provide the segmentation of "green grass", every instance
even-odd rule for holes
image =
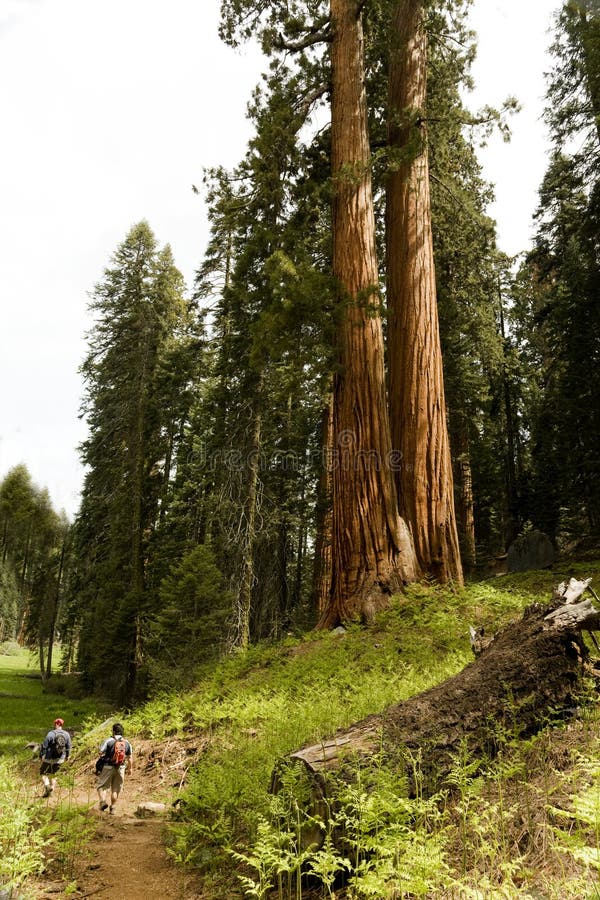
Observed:
[[[73,732],[75,741],[78,734],[86,730],[86,720],[97,712],[98,705],[94,701],[70,699],[62,694],[44,693],[41,680],[38,676],[37,661],[24,649],[17,655],[0,655],[0,699],[2,714],[0,725],[0,757],[5,755],[24,759],[31,753],[24,748],[29,742],[40,743],[57,717],[63,718],[67,729]]]

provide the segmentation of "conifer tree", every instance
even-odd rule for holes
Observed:
[[[401,157],[388,178],[386,205],[387,293],[390,312],[389,351],[390,389],[390,414],[393,444],[402,461],[397,475],[400,512],[410,524],[420,570],[444,582],[462,583],[462,571],[454,506],[454,490],[448,431],[437,305],[435,267],[433,251],[425,106],[427,99],[427,41],[422,0],[400,0],[393,15],[389,87],[389,142]]]
[[[518,284],[514,316],[521,353],[537,376],[523,390],[528,401],[524,428],[530,437],[530,518],[558,541],[600,532],[598,505],[600,498],[600,468],[596,449],[600,426],[600,384],[596,361],[600,355],[598,297],[600,278],[597,249],[597,239],[600,210],[598,90],[600,82],[600,12],[595,2],[565,2],[556,20],[556,35],[553,47],[556,64],[549,77],[547,114],[555,146],[540,192],[534,248],[524,263]],[[569,435],[569,450],[565,452],[565,435]]]
[[[476,120],[468,116],[458,98],[458,85],[468,81],[468,67],[473,54],[469,40],[465,40],[464,4],[428,4],[428,29],[436,38],[433,82],[440,71],[436,98],[423,114],[422,131],[425,117],[432,122],[428,149],[432,149],[436,182],[433,186],[433,227],[438,242],[442,235],[445,279],[438,278],[437,292],[442,302],[442,321],[446,331],[441,336],[444,353],[448,352],[455,414],[449,419],[460,439],[460,478],[464,547],[468,544],[469,564],[475,563],[475,525],[482,522],[484,538],[491,534],[489,522],[503,503],[501,478],[482,504],[473,497],[472,486],[480,490],[491,444],[496,439],[488,417],[493,398],[493,382],[501,354],[501,337],[496,326],[496,269],[493,227],[483,212],[487,197],[486,188],[480,180],[472,148],[468,148],[461,129]],[[264,49],[274,57],[279,53],[301,57],[326,42],[335,45],[336,32],[324,4],[297,4],[292,12],[270,2],[259,6],[240,2],[224,4],[223,32],[230,41],[253,33],[260,34]],[[381,148],[386,141],[380,130],[387,106],[385,86],[389,67],[389,23],[397,3],[358,4],[354,11],[364,17],[367,25],[366,55],[370,105],[368,111],[372,147]],[[452,493],[448,451],[443,454],[446,485],[431,495],[425,491],[426,507],[435,495],[440,509],[452,510]],[[438,576],[460,578],[455,525],[450,511],[448,531],[442,521],[437,530],[438,537],[450,534],[454,574],[438,572]],[[392,167],[414,154],[422,163],[424,142],[420,139],[407,147],[408,153],[386,153]],[[325,533],[317,536],[317,548],[325,547],[323,571],[328,569],[326,556],[331,543]],[[462,243],[453,221],[458,215],[467,226],[468,237]],[[492,110],[477,118],[482,128],[500,120]],[[368,151],[366,158],[377,174],[378,158],[387,158],[385,153],[371,157]],[[476,343],[465,354],[464,335],[476,335]],[[462,52],[449,51],[453,28]],[[443,410],[437,421],[441,434],[447,432]],[[464,291],[465,278],[471,278],[477,290]],[[317,577],[322,606],[327,606],[323,598],[324,581]],[[441,385],[439,342],[436,349],[438,381]],[[457,300],[461,292],[470,299],[467,309]],[[328,56],[322,55],[323,65],[318,71],[327,73]],[[335,437],[323,456],[336,451]],[[426,441],[419,443],[419,452],[426,456]],[[419,379],[411,379],[411,390],[418,387]],[[430,448],[438,448],[437,438],[429,441]],[[337,353],[343,345],[343,339],[337,340]],[[344,369],[343,364],[335,375],[337,380]],[[381,223],[381,214],[376,210],[376,222]],[[439,388],[430,396],[441,397]],[[373,313],[377,304],[367,303]],[[403,25],[406,20],[401,14],[398,19]],[[393,397],[405,392],[391,391]],[[485,259],[483,279],[481,260]],[[313,76],[317,69],[306,69]],[[398,49],[397,38],[392,49]]]
[[[16,631],[18,611],[18,591],[13,569],[9,564],[0,562],[0,641],[14,641],[16,638]]]
[[[12,574],[18,588],[18,599],[16,631],[20,641],[27,641],[30,628],[36,629],[38,618],[42,615],[39,599],[35,597],[34,584],[38,569],[47,565],[50,558],[61,541],[60,532],[65,525],[64,517],[59,516],[54,509],[47,490],[38,488],[33,482],[25,465],[18,465],[9,471],[0,484],[0,519],[2,523],[2,563]]]
[[[64,566],[63,547],[69,527],[64,513],[59,515],[54,509],[47,490],[38,488],[33,482],[25,465],[18,465],[9,471],[0,484],[0,519],[3,523],[2,532],[2,560],[0,564],[0,618],[5,637],[13,637],[38,652],[42,678],[48,677],[52,670],[52,649],[57,632],[60,591],[59,586]]]
[[[208,485],[205,471],[200,477],[206,488],[202,502],[210,507],[210,529],[222,567],[229,570],[234,599],[230,645],[244,647],[253,636],[276,633],[289,622],[303,592],[310,489],[306,483],[307,444],[319,414],[318,397],[322,358],[318,324],[323,314],[317,306],[329,292],[319,272],[313,234],[307,220],[313,214],[302,198],[307,177],[298,144],[298,130],[304,123],[302,87],[283,65],[268,80],[265,92],[257,92],[250,111],[257,131],[244,160],[231,176],[219,171],[210,174],[212,238],[198,281],[198,295],[217,297],[214,331],[214,368],[203,406],[211,424],[203,439],[212,465]]]
[[[554,66],[549,76],[547,91],[548,101],[545,116],[548,123],[557,149],[563,149],[576,135],[578,140],[571,155],[578,166],[594,180],[597,176],[597,162],[600,139],[600,9],[596,0],[566,0],[556,17],[555,39],[552,48],[554,60]]]
[[[128,701],[139,692],[138,675],[143,659],[143,640],[149,601],[146,589],[146,552],[158,518],[161,495],[168,472],[174,431],[173,416],[180,408],[180,392],[185,392],[187,372],[169,368],[178,343],[185,334],[189,319],[182,277],[175,267],[169,246],[160,251],[149,225],[143,221],[133,227],[117,250],[93,294],[91,308],[96,320],[89,336],[89,352],[82,367],[86,388],[83,406],[90,432],[82,447],[82,459],[87,468],[76,532],[77,555],[85,588],[78,599],[80,615],[80,663],[92,687],[109,691],[114,698]]]
[[[332,113],[333,245],[332,272],[339,286],[342,309],[337,337],[339,372],[335,375],[333,393],[333,450],[337,457],[334,469],[332,495],[332,535],[333,567],[330,605],[321,619],[323,625],[370,617],[404,581],[414,580],[416,568],[413,549],[406,523],[399,516],[392,467],[392,449],[386,403],[383,336],[372,188],[364,74],[363,36],[358,4],[344,0],[332,0]]]

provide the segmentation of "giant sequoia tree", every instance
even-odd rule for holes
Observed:
[[[387,240],[387,283],[390,314],[389,351],[390,389],[390,414],[393,443],[401,458],[397,479],[401,514],[410,524],[420,569],[443,581],[463,582],[454,507],[453,480],[445,405],[444,382],[437,307],[435,266],[433,252],[425,107],[427,94],[427,41],[422,0],[399,0],[393,15],[389,84],[389,144],[398,153],[388,180],[386,212]]]
[[[334,379],[332,432],[334,460],[332,495],[332,579],[330,604],[322,618],[323,625],[372,615],[402,583],[415,578],[415,561],[408,529],[399,516],[392,467],[393,458],[386,402],[383,338],[376,244],[364,73],[363,38],[358,4],[353,0],[331,0],[333,38],[331,50],[332,84],[331,160],[333,184],[333,273],[339,286],[341,310],[337,341],[340,368]]]
[[[329,486],[333,514],[320,517],[332,533],[317,535],[317,548],[331,548],[331,577],[318,579],[322,624],[361,616],[383,601],[390,586],[425,571],[443,580],[462,581],[454,508],[452,476],[445,405],[432,244],[425,120],[427,57],[422,3],[330,3],[300,3],[291,8],[272,3],[224,2],[222,34],[231,41],[254,32],[261,36],[265,50],[274,58],[301,60],[302,84],[306,87],[324,68],[306,63],[321,42],[330,45],[332,204],[333,248],[331,266],[338,291],[333,400],[325,457],[334,461]],[[381,358],[383,343],[375,223],[371,170],[378,163],[371,151],[371,140],[379,143],[378,122],[388,107],[391,170],[387,192],[388,296],[392,313],[389,332],[389,398],[394,456],[390,456],[388,411],[380,407],[380,397],[388,394]],[[469,446],[464,426],[461,445],[464,519],[469,530],[469,558],[474,561],[473,502],[470,496]],[[365,15],[369,24],[368,71],[364,68],[362,22]],[[401,459],[394,485],[389,489],[390,460]],[[404,525],[414,534],[417,551],[416,563]],[[371,89],[369,109],[363,87],[366,78]],[[382,97],[381,85],[389,75],[387,99]],[[448,4],[444,4],[438,19],[444,20]],[[329,572],[329,562],[319,571]]]
[[[271,60],[271,72],[253,98],[249,113],[257,129],[244,159],[232,173],[209,173],[212,238],[196,284],[196,300],[212,305],[214,329],[203,376],[193,358],[201,356],[198,339],[192,347],[180,280],[167,250],[160,252],[146,223],[134,227],[94,295],[95,324],[84,368],[88,391],[84,404],[91,431],[82,451],[88,469],[76,532],[78,567],[72,581],[78,601],[69,609],[73,637],[80,636],[80,661],[92,684],[126,700],[138,691],[146,633],[156,638],[165,578],[202,543],[208,546],[228,578],[234,601],[229,645],[244,647],[257,636],[280,633],[305,602],[313,561],[321,626],[371,617],[403,583],[427,572],[442,580],[461,580],[453,501],[433,259],[427,142],[423,120],[427,59],[422,4],[406,0],[366,5],[356,0],[281,3],[222,0],[222,35],[231,42],[257,32]],[[387,379],[382,275],[378,251],[384,240],[380,179],[387,174],[387,275],[390,318]],[[447,284],[464,280],[451,256],[460,256],[448,222],[438,228],[446,236]],[[308,127],[312,111],[330,99],[330,121],[320,130]],[[473,558],[472,500],[464,490],[471,531],[470,545]],[[456,169],[446,150],[439,152],[448,171]],[[368,22],[366,68],[363,16]],[[389,139],[380,133],[387,114]],[[372,148],[389,144],[380,156]]]

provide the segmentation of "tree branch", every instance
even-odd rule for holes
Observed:
[[[310,28],[305,38],[299,41],[286,41],[283,35],[279,34],[274,42],[274,47],[279,50],[283,50],[291,52],[300,52],[319,43],[326,43],[331,42],[330,22],[328,18],[320,21]]]
[[[305,119],[312,105],[324,95],[328,90],[328,85],[321,84],[305,97],[303,99],[298,108],[299,115],[304,119]]]

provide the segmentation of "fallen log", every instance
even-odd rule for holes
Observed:
[[[466,753],[469,759],[488,760],[496,754],[499,744],[508,736],[527,736],[536,732],[553,717],[572,713],[577,706],[588,652],[581,635],[582,630],[592,631],[600,626],[600,612],[589,599],[578,603],[589,582],[579,591],[569,591],[568,603],[556,592],[551,606],[533,605],[526,610],[521,619],[502,629],[461,672],[437,686],[361,721],[323,741],[294,751],[276,767],[272,775],[271,790],[277,794],[285,780],[285,773],[300,767],[308,777],[311,788],[310,806],[313,814],[326,818],[329,802],[335,794],[335,781],[354,779],[357,767],[372,765],[375,759],[393,762],[405,770],[410,794],[435,792],[443,783],[460,754]]]

